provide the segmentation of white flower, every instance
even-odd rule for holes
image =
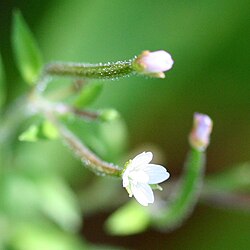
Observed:
[[[160,165],[153,164],[149,164],[153,157],[153,154],[150,152],[143,152],[135,157],[134,159],[129,161],[122,176],[123,180],[123,187],[125,187],[128,192],[130,197],[134,196],[135,198],[141,205],[146,206],[150,203],[154,203],[154,195],[150,184],[157,184],[162,182],[168,179],[170,175],[164,167]]]
[[[169,71],[172,67],[174,62],[170,54],[167,52],[163,50],[159,50],[159,51],[152,52],[148,51],[143,51],[141,55],[138,56],[135,60],[134,65],[137,72],[151,76],[160,78],[164,78],[165,76],[164,71]]]

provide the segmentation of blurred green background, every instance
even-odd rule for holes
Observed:
[[[243,0],[159,1],[77,0],[21,1],[2,1],[0,13],[0,48],[6,71],[8,103],[25,91],[14,63],[10,43],[11,17],[13,8],[19,8],[38,41],[46,62],[54,61],[105,62],[131,58],[144,50],[164,49],[171,53],[175,62],[173,69],[166,73],[166,79],[148,79],[137,77],[125,78],[118,81],[106,81],[102,94],[93,106],[98,108],[113,107],[119,111],[124,119],[115,125],[119,128],[115,134],[112,125],[99,126],[88,124],[81,130],[92,129],[94,136],[82,134],[82,138],[87,140],[96,151],[106,159],[121,163],[140,151],[151,150],[156,152],[156,160],[166,166],[172,176],[179,177],[188,147],[187,136],[191,127],[193,112],[201,112],[210,115],[215,123],[208,154],[207,173],[216,173],[240,163],[249,161],[250,143],[250,117],[249,52],[250,36],[249,32],[250,16],[249,2]],[[150,230],[143,234],[123,238],[108,236],[101,230],[104,216],[127,199],[126,194],[119,181],[97,177],[84,168],[60,142],[40,142],[35,144],[15,143],[14,153],[11,161],[14,170],[29,175],[44,175],[45,187],[60,193],[62,189],[69,201],[76,193],[80,199],[73,199],[81,207],[87,218],[82,230],[87,240],[98,243],[129,247],[135,249],[250,249],[250,213],[234,210],[208,207],[200,204],[185,224],[174,232],[160,233]],[[70,224],[66,218],[65,225],[71,224],[73,228],[80,228],[78,214],[70,214],[71,208],[67,208],[67,202],[56,203],[54,198],[46,196],[45,202],[55,202],[55,206],[63,206]],[[74,191],[64,190],[63,184],[48,181],[47,175],[62,178]],[[26,194],[23,207],[37,194]],[[29,249],[17,247],[18,243],[13,243],[12,249]],[[53,217],[53,211],[49,208],[44,210]],[[24,237],[29,238],[28,228]],[[63,213],[56,220],[65,217]]]

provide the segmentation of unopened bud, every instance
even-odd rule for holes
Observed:
[[[134,60],[133,65],[134,69],[139,73],[158,78],[164,78],[165,76],[164,71],[169,71],[172,67],[174,62],[170,54],[163,50],[159,50],[159,51],[152,52],[148,51],[143,51],[141,55],[140,55]]]
[[[205,151],[210,141],[210,136],[212,129],[213,123],[210,117],[204,114],[196,113],[194,115],[193,126],[192,130],[189,136],[189,141],[192,147],[197,150],[200,151]]]

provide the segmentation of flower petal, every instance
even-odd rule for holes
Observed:
[[[145,66],[146,68],[145,70],[150,73],[167,71],[167,70],[171,69],[174,62],[170,54],[165,51],[161,50],[153,52],[150,52],[146,54],[142,57],[142,62]]]
[[[148,184],[140,183],[138,184],[132,184],[131,186],[131,190],[135,198],[140,204],[144,206],[148,206],[149,203],[153,203],[154,201],[154,197],[153,192],[149,185]]]
[[[152,152],[144,152],[138,155],[133,159],[131,163],[131,168],[132,166],[135,167],[137,170],[138,166],[139,168],[141,167],[145,167],[143,166],[147,164],[153,159],[153,155]]]
[[[130,171],[129,178],[133,180],[133,182],[138,183],[136,182],[141,183],[148,183],[149,179],[149,177],[147,173],[144,172],[146,171],[132,171],[131,173]]]
[[[168,179],[170,175],[164,167],[160,165],[152,164],[148,164],[146,168],[144,169],[145,173],[149,176],[149,179],[148,184],[155,184],[160,183]]]
[[[129,184],[129,179],[127,175],[123,175],[122,177],[123,181],[123,187],[127,187]]]

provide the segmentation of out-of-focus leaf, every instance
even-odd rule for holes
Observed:
[[[107,122],[115,120],[120,117],[120,115],[117,110],[113,109],[103,109],[105,110],[101,110],[100,113],[100,119],[105,122]]]
[[[0,208],[5,214],[14,218],[33,217],[37,215],[38,201],[38,197],[37,193],[36,186],[27,176],[17,173],[7,172],[2,178],[0,184]]]
[[[35,218],[43,216],[45,214],[64,229],[73,231],[79,228],[82,222],[80,207],[74,194],[63,180],[54,176],[27,176],[26,174],[14,173],[8,173],[1,179],[0,186],[0,211],[4,211],[4,213],[16,219],[25,218]]]
[[[19,136],[19,140],[22,141],[34,142],[39,140],[40,139],[54,139],[58,138],[58,134],[59,135],[57,130],[53,124],[46,120],[41,123],[42,124],[36,125],[32,125],[25,131]]]
[[[5,74],[2,60],[1,53],[0,56],[0,108],[2,107],[5,102],[6,95],[5,90],[6,92],[5,87]]]
[[[24,80],[29,84],[34,84],[38,77],[41,71],[42,65],[42,56],[37,44],[33,35],[22,16],[20,11],[15,11],[13,15],[12,43],[17,66]]]
[[[20,135],[19,138],[20,141],[25,141],[34,142],[38,140],[38,137],[39,127],[35,125],[32,125]]]
[[[77,97],[75,100],[74,105],[75,107],[80,108],[84,107],[90,104],[98,97],[101,92],[103,88],[103,83],[99,82],[95,83],[90,83],[82,88],[81,92]]]
[[[74,194],[68,187],[61,179],[54,177],[48,177],[41,180],[36,183],[38,189],[40,205],[43,211],[51,218],[63,228],[70,231],[78,229],[82,222],[80,207]]]
[[[83,241],[72,235],[61,231],[57,228],[52,225],[42,222],[37,221],[34,223],[18,223],[17,221],[13,228],[13,234],[10,240],[9,247],[11,247],[7,249],[22,250],[81,250],[89,249],[88,248]]]
[[[215,174],[207,177],[204,186],[204,192],[209,192],[209,190],[215,190],[224,192],[239,191],[244,192],[249,192],[250,190],[250,162],[245,162],[247,163],[240,164],[223,172],[219,174]]]
[[[150,220],[150,214],[148,209],[139,205],[136,201],[132,200],[133,201],[129,202],[122,207],[115,211],[107,220],[105,225],[107,230],[110,234],[117,235],[129,235],[139,233],[143,231],[149,226]]]
[[[0,250],[2,250],[6,249],[5,245],[8,239],[10,232],[8,231],[12,230],[10,228],[9,221],[6,215],[7,214],[5,214],[0,211]]]
[[[43,134],[49,139],[57,139],[59,135],[58,131],[54,125],[50,122],[46,120],[45,120],[42,125]]]

